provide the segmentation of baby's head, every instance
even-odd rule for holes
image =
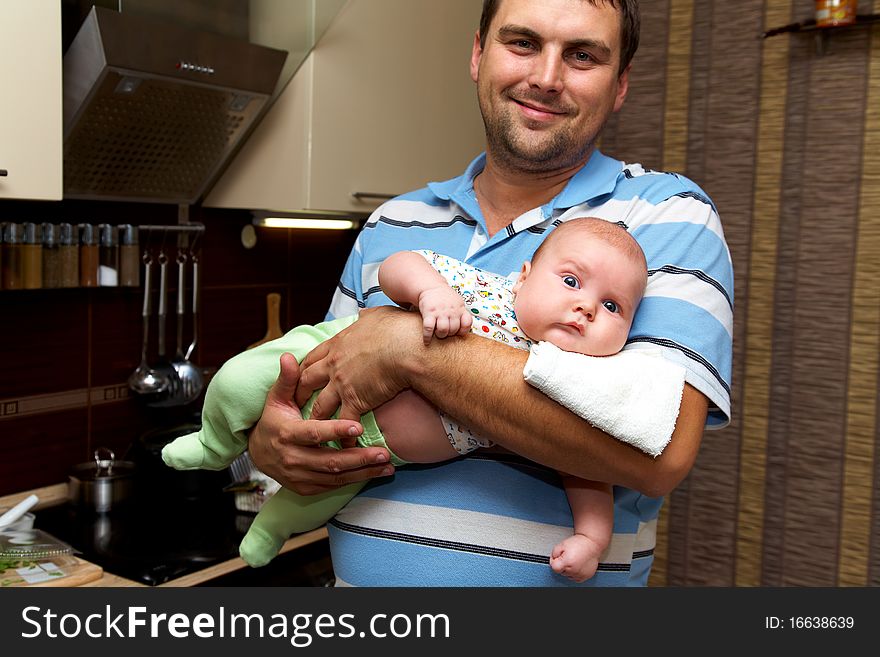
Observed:
[[[534,254],[531,261],[524,263],[518,280],[513,289],[515,296],[514,308],[520,328],[533,341],[549,341],[561,349],[596,356],[611,355],[621,350],[625,343],[636,311],[646,286],[647,272],[645,256],[635,239],[621,226],[602,219],[590,218],[576,218],[559,225],[545,240]]]

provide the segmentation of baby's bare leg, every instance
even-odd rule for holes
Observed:
[[[563,482],[572,512],[574,523],[574,534],[556,545],[551,554],[550,563],[552,570],[577,582],[583,582],[595,574],[600,558],[609,545],[613,528],[613,493],[609,484],[581,479],[563,474]]]
[[[444,461],[459,456],[450,443],[440,420],[438,409],[415,391],[406,390],[382,405],[374,411],[376,421],[384,436],[388,446],[399,458],[412,463],[430,463]]]

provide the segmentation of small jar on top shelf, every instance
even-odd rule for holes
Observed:
[[[38,289],[42,287],[42,243],[40,226],[32,222],[26,222],[23,227],[23,244],[22,249],[23,271],[23,288],[28,289]]]
[[[102,287],[116,287],[119,283],[119,252],[117,230],[116,226],[108,224],[99,224],[99,285]]]
[[[58,226],[47,222],[42,224],[41,228],[42,238],[42,286],[45,288],[59,288],[61,285],[61,254],[58,239]]]
[[[7,290],[23,288],[24,275],[22,251],[23,243],[23,225],[11,222],[4,226],[2,238],[2,282],[2,288]]]
[[[119,286],[136,287],[140,285],[140,267],[141,263],[139,251],[138,228],[130,224],[122,224],[118,226],[119,250]]]
[[[60,282],[59,287],[66,288],[78,287],[80,279],[79,258],[79,242],[77,232],[74,226],[69,223],[60,223],[58,227],[57,235],[60,266]]]
[[[78,226],[79,232],[79,254],[80,276],[79,283],[81,287],[97,287],[99,284],[99,247],[96,226],[92,224],[85,223]]]

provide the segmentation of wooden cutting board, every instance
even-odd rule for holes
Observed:
[[[6,571],[0,575],[0,583],[5,587],[75,587],[100,579],[103,574],[103,568],[75,557],[75,564],[61,566],[59,569],[65,576],[52,577],[42,582],[30,583],[12,571]]]
[[[283,334],[280,324],[280,309],[281,295],[277,293],[269,293],[266,298],[267,308],[267,333],[262,339],[248,346],[247,349],[253,348],[282,336]]]

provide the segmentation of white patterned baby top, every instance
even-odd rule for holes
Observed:
[[[456,259],[428,250],[419,250],[415,252],[422,255],[447,282],[463,299],[473,318],[472,332],[524,350],[529,350],[532,344],[519,327],[514,311],[514,295],[512,290],[514,281],[499,275],[479,269]]]

